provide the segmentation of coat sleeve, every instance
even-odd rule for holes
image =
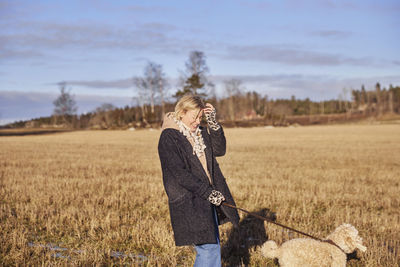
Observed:
[[[209,132],[212,146],[214,156],[218,157],[219,156],[224,156],[226,152],[226,140],[222,126],[216,131],[209,128]]]
[[[175,182],[187,190],[199,196],[204,199],[207,199],[213,189],[210,184],[202,180],[191,173],[186,167],[185,163],[179,150],[177,146],[176,141],[171,135],[164,131],[161,135],[158,147],[158,150],[162,167],[164,169],[169,170],[170,177],[167,177],[167,179],[175,179]]]

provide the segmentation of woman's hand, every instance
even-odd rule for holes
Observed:
[[[212,113],[210,112],[215,111],[215,109],[212,104],[208,103],[205,104],[206,108],[203,109],[204,113],[205,114]]]
[[[206,108],[204,109],[203,110],[206,117],[207,122],[209,126],[212,130],[217,131],[220,127],[216,119],[216,111],[214,107],[209,103],[206,103]]]
[[[225,201],[225,197],[222,194],[222,193],[216,190],[212,190],[212,191],[208,198],[208,201],[213,204],[217,206],[220,206],[223,201]]]

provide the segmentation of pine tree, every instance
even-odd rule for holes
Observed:
[[[206,58],[203,52],[199,51],[192,51],[189,55],[189,59],[185,64],[186,68],[186,72],[182,75],[181,79],[182,83],[182,89],[178,90],[174,96],[175,98],[179,98],[185,94],[190,93],[201,96],[205,97],[207,94],[207,87],[213,87],[212,83],[208,81],[206,74],[207,74],[209,70],[206,64]]]

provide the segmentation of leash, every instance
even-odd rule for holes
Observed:
[[[273,221],[267,218],[254,213],[248,211],[238,207],[232,205],[225,202],[222,202],[222,205],[239,210],[253,216],[257,218],[268,222],[279,226],[283,228],[287,229],[300,234],[311,238],[320,241],[325,241],[321,239],[313,236],[311,235],[295,229],[281,224]]]
[[[284,225],[273,221],[267,218],[257,214],[250,212],[246,210],[233,205],[229,204],[225,202],[222,202],[221,205],[239,210],[252,216],[257,218],[268,222],[279,226],[281,227],[297,233],[308,237],[316,240],[322,242],[328,243],[333,245],[340,249],[340,250],[346,254],[338,245],[331,240],[323,240],[319,238],[303,232],[290,227]]]

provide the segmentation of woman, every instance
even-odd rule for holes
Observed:
[[[175,243],[177,246],[194,245],[197,253],[194,266],[221,266],[221,258],[218,226],[229,221],[237,226],[239,219],[237,210],[220,205],[223,201],[235,205],[234,201],[224,178],[215,157],[224,155],[226,150],[226,142],[223,130],[216,120],[216,112],[212,105],[208,103],[205,105],[199,96],[185,95],[178,102],[175,107],[175,111],[165,115],[158,147],[162,170],[164,186],[168,197],[171,222],[174,234]],[[199,126],[203,113],[206,117],[209,129]]]

